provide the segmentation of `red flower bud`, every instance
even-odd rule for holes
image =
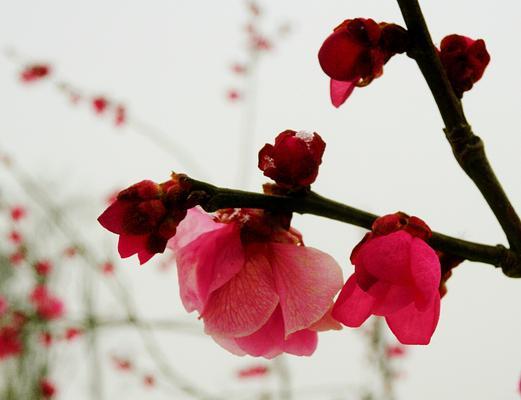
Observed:
[[[490,61],[490,56],[486,48],[485,42],[482,39],[476,40],[460,35],[452,34],[444,38],[441,43],[440,47],[439,56],[455,93],[460,99],[464,92],[470,90],[473,86],[482,76],[486,67]]]
[[[318,134],[301,131],[286,130],[278,135],[275,141],[275,145],[267,144],[260,150],[258,166],[264,173],[264,175],[274,180],[280,185],[288,187],[306,187],[315,181],[325,148],[326,144]]]

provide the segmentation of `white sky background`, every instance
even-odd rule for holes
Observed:
[[[379,214],[402,210],[425,219],[434,230],[486,243],[505,243],[504,235],[475,187],[459,168],[442,133],[442,122],[429,91],[413,61],[404,56],[392,59],[385,67],[384,76],[356,92],[338,111],[329,104],[328,80],[319,67],[316,54],[323,40],[342,19],[362,16],[381,21],[403,23],[395,0],[268,1],[263,2],[265,28],[270,31],[288,20],[293,28],[289,36],[262,60],[259,70],[258,111],[253,139],[257,150],[283,129],[304,129],[318,131],[328,144],[315,190],[324,195]],[[230,87],[241,87],[241,80],[230,72],[229,65],[245,58],[242,26],[248,17],[241,1],[144,1],[0,0],[0,45],[13,47],[23,56],[52,63],[58,75],[84,89],[124,101],[132,115],[163,129],[202,163],[212,176],[200,176],[220,185],[236,184],[241,105],[227,103],[224,92]],[[61,182],[56,195],[64,199],[84,197],[88,206],[78,219],[86,235],[97,238],[110,236],[92,222],[104,205],[101,201],[111,190],[145,179],[166,180],[170,170],[185,170],[179,162],[128,128],[115,130],[110,121],[95,117],[87,107],[74,107],[47,82],[28,87],[18,84],[15,65],[0,57],[0,143],[35,177],[47,182]],[[507,278],[490,266],[465,262],[449,280],[449,294],[443,299],[440,323],[429,347],[414,347],[403,364],[407,374],[398,387],[399,399],[517,399],[516,387],[521,371],[521,281]],[[484,139],[491,163],[515,206],[521,211],[521,187],[519,180],[521,58],[516,30],[521,16],[521,4],[517,1],[438,0],[422,3],[435,42],[451,32],[485,39],[492,59],[483,79],[463,98],[467,115],[476,133]],[[309,359],[289,358],[295,388],[327,384],[358,384],[368,377],[362,360],[360,335],[351,329],[321,335],[318,352]],[[159,336],[166,356],[189,378],[208,390],[245,389],[233,381],[234,368],[252,363],[227,354],[207,337],[167,334]],[[159,275],[156,261],[139,268],[134,258],[124,262],[124,272],[143,316],[176,317],[185,315],[178,298],[175,274]],[[293,224],[304,233],[306,244],[332,253],[343,267],[347,277],[351,272],[347,254],[362,234],[358,228],[310,216],[296,217]],[[111,375],[107,391],[111,398],[132,399],[144,396],[137,384],[118,375]],[[103,349],[141,354],[135,334],[123,332],[104,336]],[[63,399],[83,399],[84,383],[75,373],[57,373]],[[251,190],[265,181],[256,168],[256,156],[251,154]],[[84,362],[78,346],[78,357],[68,361],[77,368]],[[110,300],[100,302],[100,310],[110,311]],[[159,393],[150,393],[147,398],[166,398]],[[183,318],[195,321],[195,314]]]

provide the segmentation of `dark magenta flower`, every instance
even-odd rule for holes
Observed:
[[[350,260],[356,269],[344,286],[333,308],[333,317],[347,326],[358,327],[371,315],[384,316],[391,330],[402,344],[428,344],[437,324],[440,310],[440,295],[439,291],[441,272],[440,264],[437,254],[425,241],[431,234],[430,229],[421,219],[401,213],[397,213],[379,218],[374,222],[372,230],[353,250]]]

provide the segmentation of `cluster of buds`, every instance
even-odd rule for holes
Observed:
[[[98,219],[101,225],[110,231],[119,235],[118,250],[122,259],[137,254],[142,265],[155,254],[163,252],[169,239],[175,235],[178,224],[186,215],[186,210],[196,205],[194,198],[190,197],[191,191],[191,186],[186,176],[181,174],[172,174],[171,179],[160,184],[147,180],[142,181],[120,192],[115,200]]]

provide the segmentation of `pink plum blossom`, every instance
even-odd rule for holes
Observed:
[[[332,319],[329,312],[335,295],[342,286],[342,273],[335,260],[323,252],[303,245],[301,235],[289,226],[289,219],[258,210],[244,209],[222,210],[215,219],[196,208],[189,210],[186,218],[179,224],[176,236],[168,243],[176,255],[181,298],[187,312],[198,310],[205,326],[205,331],[220,345],[234,354],[258,356],[272,358],[284,352],[296,355],[309,356],[315,351],[317,344],[317,330],[340,329],[337,322]]]
[[[401,212],[377,219],[373,225],[372,231],[354,249],[350,259],[356,270],[347,281],[340,294],[333,309],[333,317],[347,326],[358,327],[371,315],[384,316],[391,330],[402,344],[428,344],[438,322],[440,309],[440,295],[439,291],[441,271],[439,259],[435,252],[425,241],[431,235],[430,230],[423,221],[415,217],[409,217]]]

